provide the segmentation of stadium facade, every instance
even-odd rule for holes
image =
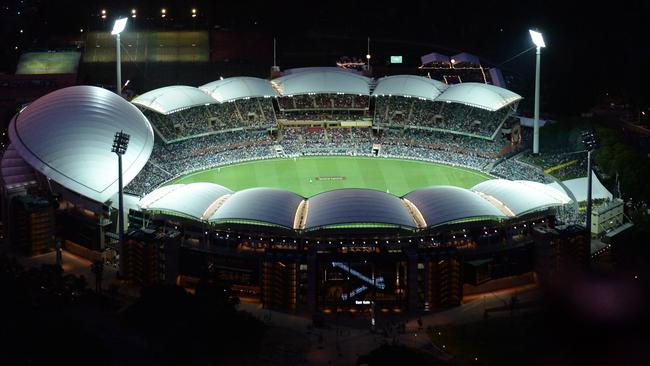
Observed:
[[[129,237],[125,248],[127,279],[143,284],[159,281],[175,282],[190,287],[208,271],[231,283],[239,295],[273,308],[295,311],[369,310],[370,306],[382,311],[424,311],[461,303],[464,283],[476,285],[493,278],[531,272],[535,266],[534,227],[554,227],[555,208],[572,203],[566,193],[537,182],[493,179],[466,189],[446,185],[417,189],[400,197],[369,189],[340,189],[306,197],[281,189],[257,187],[236,192],[213,183],[152,185],[142,197],[132,197]],[[199,87],[179,86],[164,87],[139,96],[130,103],[103,89],[86,86],[71,87],[48,94],[19,112],[10,123],[11,146],[2,157],[3,194],[7,198],[21,195],[35,187],[58,194],[60,209],[78,218],[96,228],[90,245],[79,244],[84,238],[63,238],[73,248],[82,247],[95,252],[114,248],[114,215],[110,209],[117,190],[117,160],[110,150],[114,133],[120,130],[132,136],[124,161],[124,184],[153,171],[147,169],[159,146],[185,146],[180,143],[242,130],[263,131],[274,137],[278,130],[311,127],[357,128],[376,131],[413,129],[457,135],[479,140],[493,140],[521,97],[505,89],[480,83],[446,84],[418,76],[402,75],[373,80],[353,71],[334,68],[291,69],[272,81],[249,77],[226,78]],[[264,150],[281,155],[281,151],[264,145]],[[375,144],[364,153],[376,157]],[[180,169],[183,174],[197,168]]]

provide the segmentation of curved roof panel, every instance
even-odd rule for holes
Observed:
[[[23,159],[35,169],[56,182],[73,191],[97,201],[104,202],[118,191],[118,159],[111,151],[115,133],[121,130],[130,135],[130,141],[123,157],[123,184],[127,185],[143,167],[151,154],[154,138],[152,128],[145,116],[134,106],[119,96],[107,90],[91,86],[74,86],[55,91],[36,100],[14,117],[9,128],[9,134],[13,145]]]
[[[366,77],[334,67],[322,67],[318,68],[308,68],[303,71],[292,73],[275,79],[270,81],[281,94],[287,96],[314,93],[341,93],[348,94],[369,95],[369,87],[370,79]]]
[[[553,188],[540,183],[527,181],[513,181],[501,179],[494,179],[479,183],[472,188],[473,191],[488,195],[498,200],[516,215],[520,215],[554,206],[562,205],[571,202],[570,198],[564,193]]]
[[[180,184],[162,187],[146,196],[140,201],[140,206],[145,209],[152,210],[174,211],[197,219],[201,219],[203,215],[211,204],[216,200],[221,197],[228,194],[232,194],[231,190],[225,187],[211,183],[200,182],[188,184]]]
[[[435,186],[416,190],[406,194],[403,198],[408,200],[416,206],[426,221],[427,227],[431,227],[457,220],[479,217],[493,217],[506,218],[507,216],[494,206],[476,193],[466,189],[452,186]]]
[[[310,229],[340,224],[369,223],[387,224],[414,228],[416,224],[412,216],[400,198],[384,192],[368,189],[339,189],[318,194],[308,199],[308,210],[305,228]]]
[[[588,177],[584,177],[563,181],[563,185],[572,193],[578,202],[583,202],[587,200]],[[607,190],[607,188],[601,183],[596,174],[592,170],[592,195],[593,199],[602,199],[613,200],[613,194]],[[546,184],[558,190],[565,191],[557,182]]]
[[[439,81],[419,76],[411,75],[396,75],[394,76],[390,76],[379,79],[376,87],[373,92],[374,96],[383,95],[392,95],[416,97],[431,100],[433,100],[437,97],[448,87],[446,84]]]
[[[224,102],[243,98],[260,97],[274,97],[278,95],[276,91],[272,88],[271,84],[268,80],[252,77],[233,77],[215,81],[201,86],[198,88],[219,102]]]
[[[209,219],[212,222],[236,220],[247,220],[267,223],[285,227],[291,229],[293,228],[297,208],[303,200],[303,197],[291,192],[285,190],[273,188],[252,188],[244,190],[235,193],[223,203]]]
[[[466,83],[455,84],[450,86],[436,98],[437,101],[458,103],[467,105],[478,108],[494,111],[498,110],[523,98],[520,95],[503,88],[488,84],[468,82]]]
[[[215,99],[197,88],[188,86],[177,85],[159,88],[140,95],[132,100],[132,103],[152,110],[162,114],[169,114],[179,110],[185,109],[197,106],[216,103]]]

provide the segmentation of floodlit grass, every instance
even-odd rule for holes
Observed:
[[[343,188],[370,188],[400,196],[416,189],[436,185],[450,185],[469,188],[491,177],[473,170],[440,164],[408,160],[366,157],[302,157],[295,159],[291,158],[264,160],[231,165],[198,172],[176,179],[173,183],[211,182],[225,186],[236,191],[254,187],[273,187],[285,189],[307,197],[326,191]],[[318,180],[324,177],[330,180]]]
[[[17,67],[16,74],[72,74],[77,72],[80,56],[80,52],[29,52],[21,55]]]

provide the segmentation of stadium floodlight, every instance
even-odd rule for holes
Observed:
[[[124,218],[123,195],[123,184],[122,161],[122,155],[124,155],[128,147],[130,135],[120,131],[115,133],[114,139],[111,152],[115,153],[118,157],[118,221],[119,243],[119,273],[123,274],[125,269],[124,266],[125,261],[124,254]]]
[[[124,31],[127,21],[128,18],[124,17],[126,18],[121,18],[116,20],[114,24],[113,31],[112,29],[111,35],[117,35]]]
[[[540,74],[541,48],[546,46],[542,35],[539,31],[529,30],[530,35],[532,40],[536,47],[536,61],[535,84],[534,118],[533,154],[539,154],[539,110],[540,88]]]
[[[582,134],[582,141],[586,148],[588,156],[587,157],[587,197],[586,218],[585,225],[587,238],[589,243],[591,243],[592,209],[592,153],[598,146],[596,138],[592,131],[587,131]]]
[[[545,47],[545,43],[543,38],[542,33],[533,30],[529,30],[530,35],[532,40],[536,47]]]
[[[116,90],[117,94],[121,96],[122,87],[121,84],[121,48],[120,35],[124,30],[126,26],[128,18],[124,17],[125,18],[120,18],[115,21],[113,29],[111,34],[116,36],[116,71],[117,75]]]

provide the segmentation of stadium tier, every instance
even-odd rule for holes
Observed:
[[[505,89],[481,83],[467,83],[449,86],[441,82],[413,75],[401,75],[372,80],[353,71],[336,68],[321,67],[288,70],[285,75],[271,81],[249,77],[234,77],[216,81],[196,88],[187,86],[170,86],[151,91],[134,98],[132,102],[144,111],[163,140],[169,142],[240,128],[264,129],[279,126],[356,126],[397,127],[454,133],[494,140],[504,121],[515,112],[520,96]]]

